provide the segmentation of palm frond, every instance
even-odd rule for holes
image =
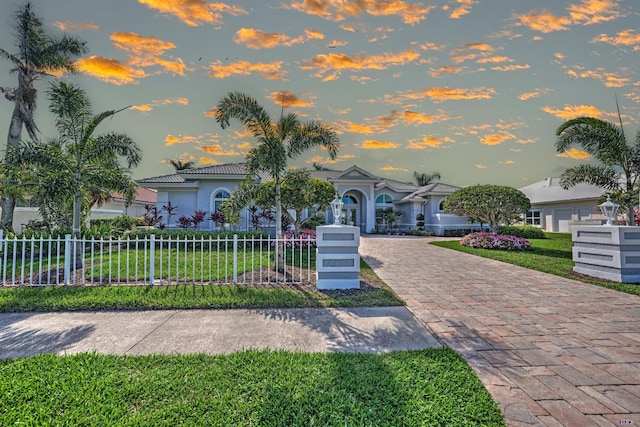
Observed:
[[[585,183],[601,187],[611,191],[620,187],[618,172],[613,167],[604,165],[595,165],[583,164],[575,167],[569,168],[562,173],[560,181],[560,186],[565,189],[570,188],[580,183]]]

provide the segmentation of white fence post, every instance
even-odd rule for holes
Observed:
[[[238,247],[238,235],[234,233],[233,238],[233,284],[237,284],[237,271],[238,267],[237,263]]]
[[[70,281],[71,257],[71,234],[65,234],[65,247],[64,270],[64,285],[69,285]]]
[[[152,285],[154,284],[155,268],[155,261],[154,257],[155,251],[155,235],[152,234],[150,237],[150,249],[149,254],[150,252],[149,277],[149,284]]]

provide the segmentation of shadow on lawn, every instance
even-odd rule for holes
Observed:
[[[27,328],[21,325],[22,322],[33,315],[29,313],[0,313],[0,359],[16,358],[33,356],[38,354],[53,353],[58,353],[63,351],[72,345],[86,338],[94,332],[96,326],[90,325],[82,325],[56,331],[47,331],[37,328]],[[55,321],[55,317],[51,317],[51,321]]]

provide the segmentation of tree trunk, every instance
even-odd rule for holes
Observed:
[[[20,146],[23,123],[17,102],[15,102],[7,139],[7,145],[5,151],[5,159],[8,159],[8,154],[12,148]],[[2,210],[1,225],[4,230],[13,230],[13,217],[15,205],[15,200],[13,196],[9,194],[3,194],[2,201]],[[3,179],[3,188],[6,188],[11,184],[7,181],[6,176]]]

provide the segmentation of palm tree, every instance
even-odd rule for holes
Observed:
[[[610,191],[621,205],[627,216],[627,224],[633,224],[633,207],[637,198],[633,194],[640,170],[640,132],[637,133],[634,145],[628,143],[621,122],[619,126],[597,118],[587,117],[581,117],[564,122],[556,131],[557,140],[556,149],[560,154],[566,151],[573,145],[579,145],[589,154],[599,161],[598,165],[584,164],[569,168],[562,173],[560,184],[566,190],[581,182],[602,187]]]
[[[289,158],[293,158],[314,147],[319,146],[327,149],[331,159],[335,159],[339,146],[338,138],[335,132],[325,125],[316,121],[302,123],[294,113],[282,114],[278,121],[274,123],[264,108],[254,99],[242,93],[230,93],[219,102],[215,111],[215,119],[223,129],[227,128],[232,117],[238,119],[246,129],[250,131],[259,143],[256,147],[252,148],[247,155],[247,168],[250,175],[255,175],[259,171],[269,172],[275,181],[276,234],[279,239],[282,235],[281,180],[287,170],[287,162]]]
[[[419,173],[415,171],[414,170],[413,177],[417,185],[422,187],[430,184],[435,180],[439,180],[441,177],[440,173],[436,171],[436,172],[430,174],[426,173]]]
[[[72,199],[72,223],[74,234],[79,235],[81,223],[81,212],[88,213],[93,204],[105,202],[113,191],[123,194],[128,201],[134,200],[137,185],[128,172],[130,168],[139,164],[142,158],[142,151],[135,142],[125,134],[113,133],[94,135],[97,126],[104,120],[120,111],[109,110],[93,116],[90,102],[85,92],[78,87],[61,82],[51,85],[49,92],[50,110],[56,117],[55,121],[59,136],[46,142],[28,141],[10,151],[11,176],[27,189],[38,204],[43,218],[59,226],[68,226],[70,202]],[[126,167],[120,165],[120,159],[125,159]]]
[[[14,88],[8,88],[0,87],[0,91],[5,95],[6,99],[14,103],[13,111],[8,134],[6,152],[21,144],[23,125],[31,139],[36,139],[38,130],[34,120],[36,106],[37,92],[34,85],[41,78],[59,71],[75,72],[74,59],[87,51],[86,42],[70,36],[52,37],[45,33],[42,21],[36,16],[32,9],[31,2],[27,4],[16,13],[14,28],[17,52],[13,55],[4,49],[0,48],[0,57],[9,60],[13,65],[11,72],[18,74],[18,86]],[[3,193],[3,209],[1,221],[3,228],[12,228],[15,199],[12,194]]]
[[[194,162],[189,160],[187,161],[168,159],[166,160],[173,166],[177,173],[177,171],[179,171],[189,169],[193,167],[194,166]]]

